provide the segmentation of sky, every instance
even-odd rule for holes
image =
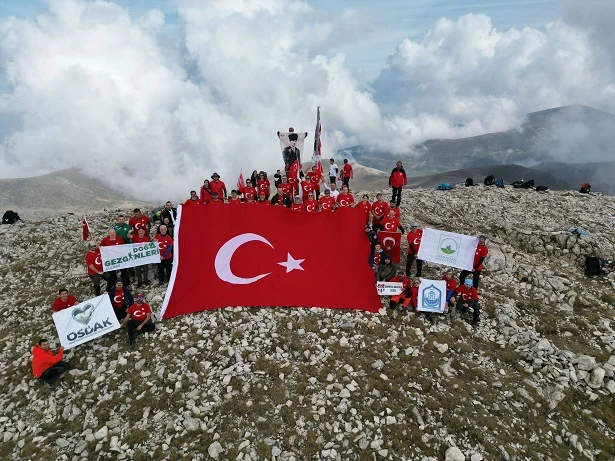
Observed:
[[[1,0],[0,5],[0,177],[24,177],[75,166],[133,195],[160,201],[198,186],[215,170],[230,184],[240,171],[279,169],[281,160],[276,132],[292,126],[313,136],[316,106],[322,107],[324,153],[328,156],[338,149],[356,144],[406,154],[418,143],[431,138],[458,138],[519,127],[528,112],[569,104],[583,104],[615,113],[615,31],[615,2],[607,0],[411,0],[207,0],[127,0],[105,1],[69,0]]]

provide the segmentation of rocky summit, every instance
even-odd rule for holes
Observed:
[[[67,214],[40,221],[0,226],[0,367],[0,459],[27,460],[133,459],[138,460],[378,460],[615,460],[615,334],[614,330],[615,272],[588,279],[583,273],[586,254],[612,258],[615,253],[615,197],[598,197],[569,192],[493,189],[480,186],[449,191],[403,190],[402,224],[417,220],[421,225],[470,234],[488,234],[490,253],[481,281],[482,319],[476,330],[464,319],[451,326],[444,318],[434,327],[421,315],[405,315],[384,308],[377,314],[343,310],[235,307],[157,321],[157,331],[138,337],[136,350],[130,349],[124,329],[70,350],[67,357],[74,368],[50,390],[33,378],[30,367],[31,347],[41,336],[57,341],[50,310],[58,288],[65,285],[81,301],[93,295],[85,270],[80,216]],[[341,260],[327,266],[329,245],[323,248],[323,271],[317,284],[324,290],[335,289],[335,270],[347,270]],[[87,218],[98,239],[115,217],[115,212],[91,210]],[[147,300],[158,314],[165,288],[155,285],[146,292]],[[423,277],[439,279],[441,268],[427,262]],[[588,235],[571,234],[570,228],[582,228]],[[203,281],[202,296],[207,296],[207,280]]]

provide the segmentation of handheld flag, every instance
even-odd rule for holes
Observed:
[[[245,181],[242,172],[242,170],[240,170],[240,173],[237,182],[237,190],[238,192],[242,190],[245,186]]]
[[[85,215],[83,216],[82,227],[82,237],[84,241],[87,241],[89,237],[90,231],[91,231]]]
[[[313,158],[313,162],[316,167],[316,171],[322,176],[323,170],[321,160],[321,152],[322,146],[321,139],[322,127],[320,119],[320,108],[318,105],[317,110],[317,119],[315,131],[315,136]]]

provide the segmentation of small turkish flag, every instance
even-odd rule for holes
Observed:
[[[90,228],[86,218],[85,215],[84,215],[82,223],[82,237],[84,241],[87,241],[89,237],[90,232]]]
[[[354,209],[345,209],[337,213],[298,213],[283,207],[194,207],[180,206],[175,231],[173,272],[162,308],[162,319],[188,313],[230,306],[290,306],[358,309],[377,312],[382,306],[375,287],[374,274],[368,263],[370,245],[364,234],[364,212]],[[335,261],[331,261],[326,249],[321,247],[321,241],[336,242]]]
[[[245,181],[242,172],[242,170],[240,170],[240,173],[237,182],[237,189],[238,193],[242,193],[240,192],[245,186]]]
[[[397,232],[378,231],[378,238],[381,244],[384,251],[391,256],[393,263],[400,263],[401,253],[401,233]]]

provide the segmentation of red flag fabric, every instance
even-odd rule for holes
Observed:
[[[237,190],[240,194],[240,192],[245,186],[245,182],[241,169],[237,182]]]
[[[401,233],[396,232],[378,231],[378,238],[381,244],[384,251],[390,255],[394,263],[399,263],[401,256]]]
[[[85,215],[84,215],[82,223],[82,237],[84,241],[88,240],[90,232],[90,228],[86,218]]]
[[[175,230],[173,271],[162,309],[162,319],[189,313],[230,306],[287,306],[355,309],[376,312],[382,307],[375,285],[374,274],[368,263],[370,246],[364,234],[364,213],[356,209],[344,209],[334,213],[305,213],[293,211],[283,207],[222,206],[216,207],[196,207],[180,206]],[[335,242],[335,261],[328,253],[322,242]],[[317,239],[314,234],[314,229],[319,229]]]

